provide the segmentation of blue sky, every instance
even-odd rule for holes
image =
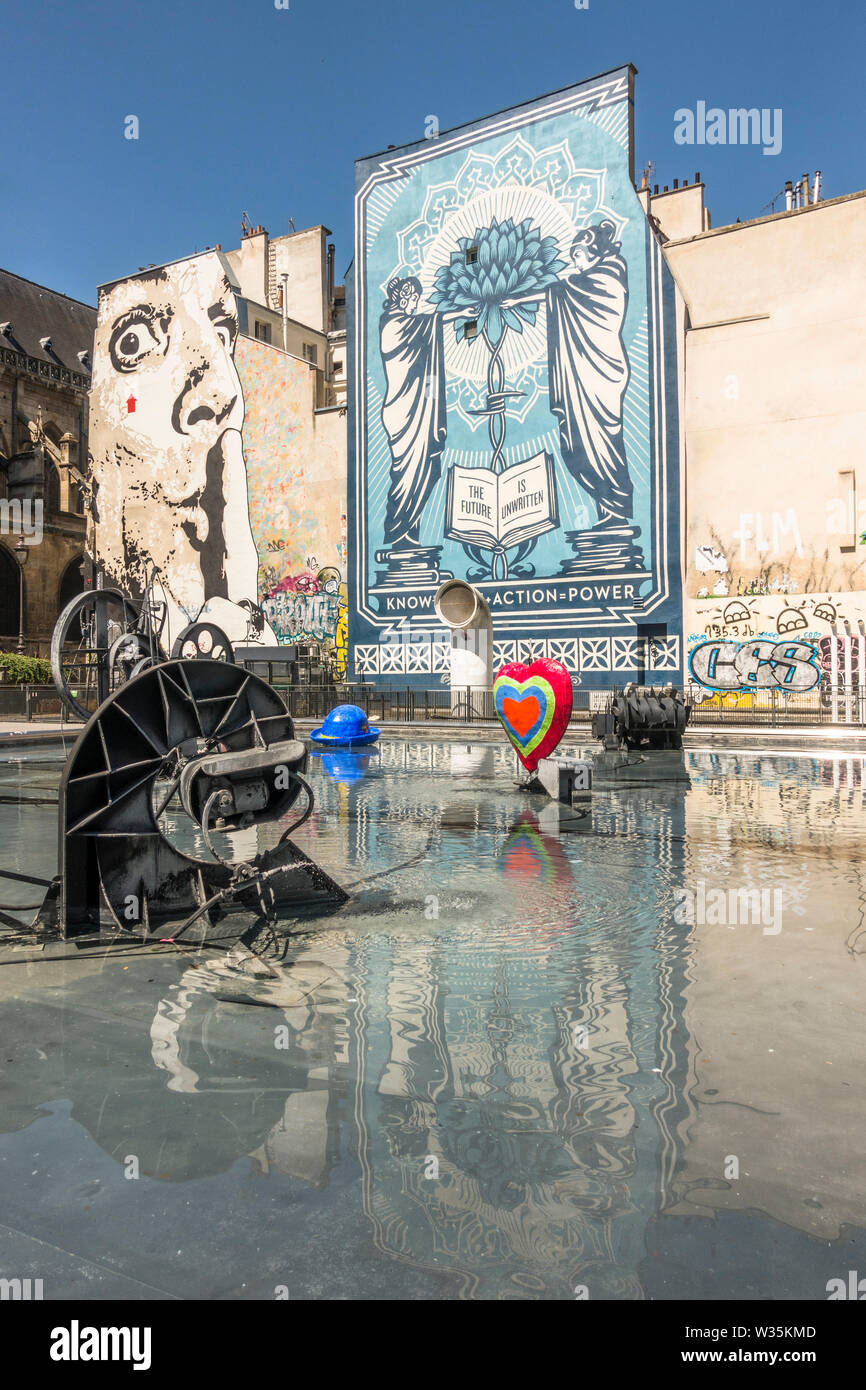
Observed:
[[[636,170],[653,159],[659,185],[702,172],[714,225],[760,215],[787,179],[821,168],[826,198],[865,187],[862,96],[865,23],[861,0],[717,0],[591,0],[583,11],[570,0],[362,0],[289,0],[289,10],[276,10],[273,0],[3,0],[0,23],[3,82],[3,136],[0,151],[0,266],[93,304],[98,283],[221,242],[225,249],[238,245],[241,212],[273,234],[324,222],[334,233],[338,277],[351,257],[353,162],[359,156],[423,137],[425,117],[435,114],[442,130],[631,61],[636,67]],[[782,108],[782,153],[766,157],[759,146],[678,146],[674,141],[674,111],[701,102],[720,107]],[[140,139],[124,140],[124,117],[138,115]]]

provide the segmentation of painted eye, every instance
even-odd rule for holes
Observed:
[[[160,342],[149,318],[142,316],[130,319],[116,327],[110,343],[110,353],[115,367],[122,372],[134,371]]]
[[[227,319],[216,321],[215,327],[218,338],[227,351],[232,351],[236,334],[236,325],[233,320]]]

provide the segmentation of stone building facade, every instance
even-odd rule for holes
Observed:
[[[44,654],[57,616],[70,597],[83,588],[85,501],[82,486],[88,439],[88,395],[96,311],[90,306],[0,269],[0,650],[15,650],[19,637],[21,573],[17,556],[26,555],[23,572],[25,650]]]

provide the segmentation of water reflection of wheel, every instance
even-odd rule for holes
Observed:
[[[225,632],[214,624],[206,622],[199,622],[188,625],[176,638],[172,648],[171,659],[210,659],[234,664],[233,648]]]
[[[50,660],[53,679],[67,712],[87,721],[94,709],[110,694],[112,680],[111,651],[125,635],[133,636],[139,615],[134,603],[117,590],[101,589],[78,595],[70,601],[57,620],[51,640]],[[119,665],[115,665],[115,678],[119,684],[125,678]]]

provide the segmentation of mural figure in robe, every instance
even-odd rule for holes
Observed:
[[[242,444],[244,401],[233,354],[238,330],[237,304],[228,266],[219,253],[211,251],[109,285],[100,292],[91,397],[89,479],[92,502],[87,550],[105,573],[106,583],[139,598],[152,565],[159,567],[158,592],[166,606],[167,622],[161,638],[169,648],[181,629],[195,621],[210,621],[224,630],[231,641],[277,642],[258,605],[258,556],[250,524],[246,469]]]
[[[387,285],[387,299],[380,320],[380,345],[387,386],[381,417],[388,438],[392,460],[386,508],[384,535],[386,545],[396,549],[411,549],[418,545],[421,514],[441,474],[441,459],[446,437],[446,405],[442,317],[437,314],[417,313],[422,289],[417,277],[393,278]]]
[[[623,338],[623,328],[628,302],[627,269],[613,223],[606,219],[577,233],[569,250],[573,269],[546,290],[547,308],[550,408],[558,419],[562,457],[567,469],[593,501],[598,516],[596,530],[627,526],[633,512],[633,489],[625,451],[622,414],[623,397],[629,380],[629,365]]]

